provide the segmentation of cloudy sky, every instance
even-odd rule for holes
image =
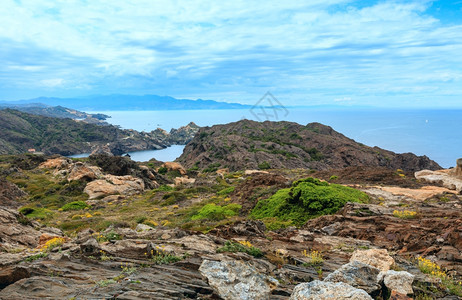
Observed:
[[[430,106],[449,107],[462,106],[462,1],[350,1],[346,0],[264,1],[236,0],[232,1],[198,0],[157,1],[153,0],[58,0],[52,1],[30,0],[1,0],[0,5],[0,100],[13,100],[45,96],[69,97],[100,94],[152,94],[194,99],[198,98],[253,104],[268,90],[286,105],[313,105],[326,104],[423,107]]]

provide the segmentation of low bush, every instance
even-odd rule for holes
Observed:
[[[336,184],[331,184],[311,177],[294,182],[291,188],[281,189],[268,199],[260,200],[252,211],[251,216],[256,219],[276,218],[282,221],[286,221],[291,220],[294,224],[299,226],[305,223],[309,219],[328,214],[334,214],[348,202],[368,202],[368,196],[364,193],[355,189]]]
[[[61,207],[62,210],[64,211],[77,210],[81,210],[90,207],[86,202],[82,201],[75,201],[66,204]]]
[[[223,247],[217,249],[217,253],[228,252],[236,253],[237,252],[241,252],[246,253],[255,257],[261,257],[263,256],[263,252],[258,248],[254,247],[251,243],[247,241],[243,241],[237,242],[227,241]]]
[[[208,204],[202,207],[197,214],[192,216],[190,220],[196,220],[207,219],[211,220],[218,221],[222,220],[228,217],[237,215],[242,206],[238,204],[232,203],[228,205],[224,206],[218,206],[212,203],[213,204]]]

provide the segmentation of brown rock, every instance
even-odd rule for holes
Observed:
[[[182,176],[187,174],[187,172],[185,168],[179,163],[175,162],[166,162],[161,166],[167,168],[168,171],[179,171],[179,172]]]
[[[174,180],[175,184],[174,182],[175,185],[187,184],[191,184],[195,183],[196,179],[192,178],[182,177],[176,177]]]
[[[85,180],[89,181],[102,177],[103,175],[100,169],[100,168],[94,166],[90,166],[85,163],[79,162],[77,162],[71,166],[70,171],[68,178],[68,181],[79,180]]]
[[[42,163],[38,166],[39,168],[56,169],[67,169],[71,163],[71,160],[67,158],[61,157],[57,157],[59,158],[50,159]]]
[[[132,195],[140,193],[144,190],[144,184],[143,180],[134,177],[129,175],[123,176],[106,175],[104,179],[96,180],[89,182],[83,191],[89,195],[89,199],[93,199],[106,196],[113,195]]]
[[[395,291],[392,291],[391,295],[389,299],[390,300],[411,300],[414,298],[411,298],[406,295],[399,293]]]
[[[1,269],[0,270],[0,289],[1,289],[22,279],[31,277],[30,276],[30,274],[28,270],[22,267],[18,267],[13,266]]]

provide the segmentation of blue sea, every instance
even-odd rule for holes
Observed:
[[[287,108],[287,110],[268,111],[234,110],[196,110],[146,111],[99,111],[111,116],[107,121],[122,128],[148,132],[159,127],[168,131],[172,128],[177,128],[185,125],[192,121],[201,126],[209,126],[237,121],[243,119],[280,121],[281,120],[291,121],[305,125],[312,122],[318,122],[329,126],[348,137],[369,146],[376,146],[399,153],[412,152],[418,155],[426,155],[444,167],[454,166],[456,159],[462,157],[462,139],[460,135],[462,128],[462,110],[401,110],[395,109],[305,108]],[[183,146],[176,146],[161,150],[147,151],[131,153],[132,159],[140,161],[148,160],[153,157],[160,160],[173,160],[181,154]]]

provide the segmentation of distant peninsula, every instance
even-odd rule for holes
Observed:
[[[32,99],[15,101],[0,101],[0,106],[24,105],[25,104],[39,103],[51,106],[64,106],[83,111],[109,111],[107,110],[120,111],[147,110],[194,110],[217,109],[247,109],[253,107],[250,105],[245,105],[237,103],[222,102],[211,100],[205,100],[199,99],[195,100],[185,99],[177,99],[169,96],[147,95],[137,96],[139,95],[128,95],[115,94],[111,95],[99,95],[71,98],[64,98],[42,97]]]

